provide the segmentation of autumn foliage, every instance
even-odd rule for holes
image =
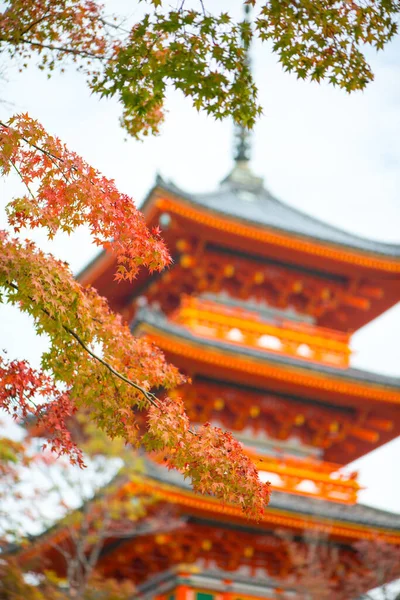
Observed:
[[[289,590],[296,589],[296,597],[300,600],[373,600],[377,598],[384,600],[397,600],[396,586],[392,587],[388,584],[398,579],[400,574],[400,548],[396,545],[383,541],[379,536],[362,540],[348,546],[335,544],[329,539],[329,535],[317,536],[311,532],[307,532],[304,537],[296,540],[282,534],[282,539],[286,538],[285,549],[290,558],[291,570],[287,581]],[[280,600],[290,600],[294,594],[290,590],[279,595]],[[379,588],[378,594],[373,592],[374,588]]]
[[[12,168],[17,171],[26,187],[26,194],[8,204],[7,210],[10,224],[16,233],[23,227],[35,228],[40,227],[47,229],[50,239],[60,230],[69,233],[81,225],[87,225],[95,243],[106,248],[111,247],[119,263],[117,278],[134,278],[140,265],[145,265],[151,270],[163,268],[170,260],[166,249],[157,231],[150,233],[145,224],[144,217],[135,206],[132,199],[118,191],[113,181],[103,176],[75,153],[68,150],[60,140],[49,135],[40,124],[24,115],[10,119],[8,125],[2,123],[0,163],[3,175],[7,175]]]
[[[196,490],[215,495],[228,502],[238,502],[255,515],[259,515],[268,500],[268,486],[260,482],[255,468],[229,433],[207,426],[194,431],[190,427],[181,401],[157,397],[153,390],[162,389],[167,391],[183,382],[183,378],[173,366],[167,364],[162,353],[146,339],[135,339],[119,315],[114,314],[94,289],[82,287],[74,278],[67,265],[44,253],[31,241],[22,241],[1,232],[0,279],[4,299],[32,317],[38,334],[46,334],[50,340],[49,349],[42,357],[42,371],[32,369],[27,362],[1,359],[0,406],[18,419],[35,418],[49,434],[48,445],[60,455],[66,454],[83,467],[83,455],[68,431],[68,420],[80,409],[84,409],[92,421],[111,438],[118,437],[135,446],[143,444],[149,449],[163,449],[168,456],[168,463],[190,477]],[[168,264],[169,256],[157,232],[149,232],[141,215],[131,199],[117,191],[113,182],[105,178],[43,130],[42,126],[23,114],[1,126],[0,167],[5,175],[15,168],[27,189],[26,194],[10,202],[7,208],[10,226],[17,232],[23,227],[44,227],[51,237],[60,229],[69,232],[84,223],[88,223],[96,242],[115,254],[119,263],[116,279],[135,277],[140,264],[157,270]],[[149,410],[148,433],[142,438],[135,420],[135,410]]]
[[[90,461],[88,469],[73,467],[64,459],[59,460],[48,450],[32,454],[29,472],[26,468],[9,490],[8,509],[11,503],[19,507],[3,517],[0,502],[0,530],[3,535],[0,556],[0,599],[5,600],[98,600],[102,598],[109,600],[129,600],[136,592],[134,582],[111,579],[101,573],[100,561],[103,550],[111,541],[122,540],[154,533],[174,531],[184,526],[184,520],[178,518],[174,510],[162,505],[151,495],[140,492],[134,487],[140,476],[140,460],[130,447],[117,440],[112,442],[86,419],[82,413],[76,419],[79,429],[79,439],[86,457]],[[44,531],[41,535],[19,536],[21,511],[24,517],[23,528],[31,533],[40,526]],[[1,481],[0,491],[5,489],[4,477]]]
[[[170,468],[177,468],[187,477],[191,479],[194,489],[202,493],[210,493],[222,499],[226,502],[237,503],[245,510],[250,510],[255,515],[260,515],[269,500],[269,484],[264,484],[259,480],[256,468],[243,452],[241,444],[228,432],[223,432],[220,428],[212,427],[208,422],[195,431],[191,431],[189,420],[185,412],[183,402],[178,399],[164,401],[162,412],[157,406],[152,406],[149,411],[149,430],[145,438],[145,445],[148,450],[167,450],[165,461]]]
[[[329,82],[349,92],[362,89],[374,78],[365,54],[366,47],[381,50],[398,31],[399,0],[317,0],[296,2],[285,0],[246,0],[242,3],[253,7],[253,28],[244,20],[237,21],[229,12],[217,14],[214,4],[199,0],[198,4],[182,1],[176,9],[163,0],[146,0],[139,6],[135,23],[124,15],[109,15],[102,4],[93,0],[6,0],[0,15],[0,51],[6,52],[23,70],[34,57],[41,68],[49,72],[72,61],[85,75],[90,89],[101,96],[117,98],[122,107],[122,125],[134,137],[157,133],[164,117],[164,106],[168,87],[172,86],[191,99],[195,108],[204,110],[217,118],[231,117],[238,123],[251,127],[261,110],[257,97],[257,90],[244,55],[244,49],[253,37],[270,42],[284,69],[293,72],[298,78]]]

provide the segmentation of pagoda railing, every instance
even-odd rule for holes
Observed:
[[[349,347],[349,335],[344,333],[303,323],[299,323],[278,318],[274,323],[264,321],[257,313],[236,307],[230,307],[223,304],[194,297],[184,297],[180,307],[172,317],[174,321],[188,328],[196,335],[276,353],[288,355],[299,359],[327,364],[341,368],[348,368],[351,351]]]
[[[356,504],[358,493],[361,488],[357,480],[357,472],[347,473],[340,472],[340,465],[311,459],[299,459],[288,456],[279,457],[268,455],[263,455],[245,446],[244,451],[251,459],[257,468],[261,480],[270,481],[272,489],[296,495],[311,497],[333,502],[345,504]],[[165,453],[154,452],[150,455],[156,463],[163,464],[165,459]]]
[[[298,459],[290,457],[283,457],[265,456],[245,448],[245,452],[250,456],[259,470],[260,477],[264,480],[270,480],[273,489],[300,495],[315,497],[328,501],[332,501],[347,504],[356,504],[360,486],[357,480],[357,472],[348,473],[340,472],[340,465],[311,459]]]

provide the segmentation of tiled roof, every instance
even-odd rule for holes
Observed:
[[[172,183],[158,177],[158,187],[183,199],[190,203],[222,215],[261,226],[275,229],[283,232],[366,252],[400,259],[400,244],[390,244],[366,239],[330,225],[292,207],[274,197],[262,184],[259,179],[253,178],[257,185],[253,185],[252,179],[241,183],[228,177],[216,191],[209,193],[188,193],[180,189]]]
[[[387,529],[400,530],[400,514],[392,513],[361,504],[349,505],[341,503],[329,502],[315,498],[282,492],[274,491],[271,496],[269,507],[300,514],[346,522],[373,526]],[[154,480],[176,486],[187,491],[191,489],[190,481],[184,479],[178,471],[169,470],[146,459],[146,472]]]
[[[257,573],[244,573],[239,569],[235,571],[221,569],[216,564],[202,569],[195,569],[191,572],[181,574],[174,569],[170,569],[157,574],[153,574],[150,579],[137,587],[142,600],[152,600],[155,596],[171,592],[179,585],[188,585],[195,589],[208,589],[213,596],[215,592],[226,592],[227,585],[231,594],[235,594],[239,598],[243,596],[252,596],[269,600],[277,597],[275,591],[278,586],[281,590],[284,582],[275,580],[260,569]],[[288,597],[295,597],[292,593],[288,592]]]
[[[320,373],[325,373],[344,380],[352,380],[379,385],[391,388],[400,389],[400,379],[370,372],[354,368],[345,369],[319,363],[314,363],[310,361],[271,352],[267,350],[248,347],[228,342],[217,340],[213,340],[199,336],[194,335],[189,329],[172,322],[166,318],[164,314],[147,308],[140,310],[132,326],[134,330],[140,322],[147,323],[171,334],[190,341],[193,341],[206,347],[217,349],[242,356],[247,356],[277,364],[288,365],[311,371],[316,371]]]

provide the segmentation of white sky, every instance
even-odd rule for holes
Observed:
[[[377,240],[400,243],[400,37],[383,54],[370,54],[376,81],[364,92],[351,95],[327,86],[298,82],[293,75],[284,74],[267,47],[256,44],[253,50],[253,67],[265,113],[256,126],[253,141],[253,170],[264,177],[266,184],[274,195],[299,209],[349,231]],[[214,188],[232,167],[232,127],[230,122],[218,122],[195,111],[188,100],[173,92],[169,93],[167,119],[160,136],[140,143],[127,138],[117,123],[120,111],[116,102],[100,100],[89,94],[82,76],[71,71],[50,78],[33,67],[21,74],[11,66],[5,70],[8,81],[0,90],[0,97],[13,102],[13,106],[0,103],[0,118],[5,119],[13,113],[26,111],[106,175],[115,179],[121,191],[127,192],[140,202],[153,183],[157,170],[187,191],[206,191]],[[356,334],[353,339],[353,366],[400,377],[399,351],[400,311],[399,305]],[[400,513],[399,439],[351,465],[360,470],[361,481],[368,489],[360,495],[360,501]],[[46,342],[36,339],[29,320],[8,307],[0,307],[0,346],[9,350],[10,357],[26,357],[36,364]],[[69,262],[74,271],[80,270],[96,252],[84,230],[69,238],[61,237],[50,245],[42,236],[35,235],[45,248]],[[0,202],[2,207],[18,188],[14,180],[0,182]],[[213,6],[226,10],[231,8],[232,0],[213,0]],[[119,0],[117,5],[133,7],[127,0]],[[235,10],[241,4],[235,0]]]

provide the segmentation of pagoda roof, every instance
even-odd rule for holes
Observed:
[[[208,193],[189,193],[181,189],[171,182],[167,182],[160,177],[157,178],[157,188],[165,191],[200,208],[206,209],[216,214],[242,221],[258,226],[275,229],[282,232],[322,242],[326,242],[350,249],[357,250],[385,257],[400,258],[400,244],[391,244],[370,240],[330,225],[299,210],[277,199],[264,187],[261,180],[250,173],[247,164],[242,165],[238,162],[232,172],[222,183],[218,190]],[[144,207],[150,198],[155,188],[152,189],[145,202]]]
[[[307,517],[327,519],[332,521],[381,528],[387,530],[400,531],[400,514],[390,512],[361,504],[346,504],[293,494],[274,490],[266,512],[274,509]],[[168,469],[145,458],[145,468],[147,476],[156,481],[173,486],[187,492],[191,491],[191,484],[181,473]]]
[[[400,544],[400,515],[361,504],[350,505],[303,496],[299,496],[286,492],[273,491],[268,506],[259,520],[253,521],[236,505],[222,505],[220,501],[211,496],[201,495],[194,492],[190,482],[178,471],[170,470],[143,455],[142,460],[143,470],[139,478],[121,484],[120,491],[126,490],[135,493],[155,493],[158,501],[181,506],[180,516],[188,517],[192,521],[198,519],[207,521],[214,526],[216,522],[250,533],[262,534],[277,526],[299,529],[311,529],[350,539],[373,539],[378,534],[389,543]],[[43,556],[51,556],[56,548],[55,544],[69,537],[71,529],[57,524],[31,539],[37,543],[27,546],[10,545],[6,551],[11,554],[18,553],[22,563],[29,564],[31,560],[38,556],[42,557],[41,565],[45,565]],[[143,528],[139,528],[133,537],[138,538],[156,533],[152,527],[148,528],[144,519]],[[107,547],[106,554],[113,548],[113,541],[110,537],[111,545]],[[62,571],[64,565],[51,563]],[[130,541],[128,535],[124,540],[120,539],[118,543]]]
[[[162,312],[142,307],[132,325],[132,330],[136,329],[141,323],[150,325],[175,337],[179,337],[202,346],[236,355],[255,359],[284,366],[290,366],[314,372],[330,375],[336,379],[351,380],[365,384],[370,384],[391,389],[395,391],[400,391],[400,378],[383,375],[351,367],[345,369],[290,356],[261,349],[254,348],[235,343],[209,338],[194,334],[191,330],[168,319]]]
[[[226,580],[229,580],[229,591],[238,598],[245,597],[263,598],[270,600],[277,598],[276,591],[277,586],[282,590],[282,582],[275,581],[270,577],[262,573],[252,574],[251,578],[246,574],[224,570],[214,565],[203,571],[196,566],[185,564],[180,564],[175,567],[159,573],[138,587],[142,600],[153,600],[155,595],[173,591],[179,585],[189,585],[194,589],[210,590],[210,593],[218,591],[223,593],[226,589]]]

